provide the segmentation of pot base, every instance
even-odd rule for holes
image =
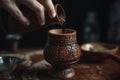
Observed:
[[[47,73],[51,76],[57,78],[70,78],[74,76],[75,74],[75,73],[74,69],[70,68],[64,69],[53,69],[53,68]]]

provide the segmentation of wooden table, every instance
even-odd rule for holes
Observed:
[[[84,61],[84,59],[81,60],[77,63],[71,66],[75,69],[75,71],[76,75],[73,77],[69,79],[60,79],[54,78],[48,75],[47,72],[48,72],[50,68],[50,64],[45,61],[43,55],[43,50],[39,49],[33,51],[29,51],[30,49],[24,51],[24,52],[26,51],[26,55],[30,55],[29,56],[30,61],[32,61],[32,63],[26,67],[26,66],[22,64],[23,65],[18,65],[18,66],[14,72],[13,73],[15,74],[16,78],[13,80],[26,80],[26,73],[29,79],[27,80],[37,80],[37,79],[41,80],[120,80],[120,64],[110,59],[105,60],[105,61],[100,63],[96,63],[88,62]],[[25,55],[25,53],[21,52],[20,52],[21,54],[19,55]],[[36,52],[34,51],[38,52],[36,54],[32,55],[32,54]],[[27,70],[28,68],[32,68],[28,70]],[[18,54],[14,54],[12,55],[16,55]],[[36,79],[34,78],[38,78]],[[34,79],[31,79],[32,78]]]

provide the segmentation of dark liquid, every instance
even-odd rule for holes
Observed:
[[[65,20],[61,20],[60,22],[59,20],[59,24],[62,30],[62,33],[65,34],[66,33],[65,28]]]

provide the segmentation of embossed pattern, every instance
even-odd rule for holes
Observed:
[[[76,62],[80,59],[80,54],[81,54],[79,46],[77,43],[76,36],[76,31],[71,29],[65,29],[66,32],[64,33],[63,34],[61,30],[63,29],[56,29],[48,31],[48,39],[47,44],[44,49],[44,56],[47,61],[55,68],[57,68],[57,70],[53,70],[54,73],[57,74],[57,72],[60,73],[58,72],[67,73],[65,72],[69,70],[71,71],[70,74],[70,76],[73,71],[72,69],[68,69],[69,66],[70,68],[70,65]],[[63,75],[66,79],[66,76],[69,76],[65,74],[60,74],[57,76],[61,76]],[[61,67],[63,71],[59,71],[60,68],[61,70]],[[65,69],[66,71],[64,71]]]

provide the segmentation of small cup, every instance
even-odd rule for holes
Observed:
[[[80,50],[79,46],[77,42],[76,35],[76,31],[72,29],[64,29],[64,33],[62,29],[52,29],[48,31],[48,38],[47,43],[44,49],[44,56],[47,61],[51,64],[52,64],[53,68],[50,70],[49,74],[54,77],[61,78],[69,78],[74,76],[75,75],[74,68],[73,70],[70,66],[78,61],[80,58],[81,53]]]

